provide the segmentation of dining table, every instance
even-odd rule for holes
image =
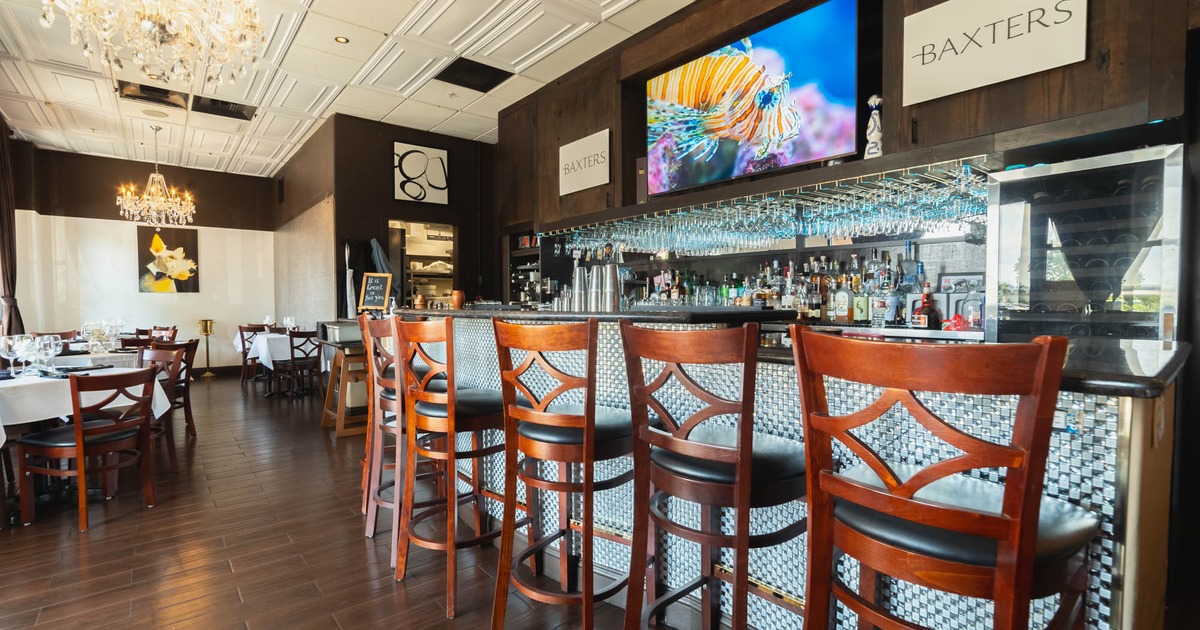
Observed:
[[[64,353],[55,357],[51,362],[54,366],[61,367],[105,366],[134,368],[138,366],[139,354],[138,349],[127,349],[130,351],[122,351],[118,350],[93,353]]]
[[[277,361],[290,359],[291,352],[289,336],[285,334],[273,333],[258,333],[253,340],[247,354],[248,358],[255,359],[268,370],[274,370],[273,363]],[[235,336],[233,340],[233,346],[236,352],[241,353],[244,348],[240,336]]]
[[[17,377],[0,380],[0,445],[6,441],[6,428],[58,417],[66,418],[73,413],[70,380],[66,378],[21,375]],[[152,409],[156,418],[170,410],[171,402],[157,379],[154,385]],[[137,369],[128,367],[114,367],[75,372],[80,375],[100,375],[125,373]],[[103,392],[86,392],[83,399],[84,404],[103,399],[107,394]],[[127,398],[119,395],[110,406],[119,406],[133,402]]]

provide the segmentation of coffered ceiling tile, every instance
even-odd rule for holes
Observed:
[[[482,97],[483,93],[478,91],[444,82],[435,79],[429,81],[422,87],[412,94],[411,98],[426,103],[438,105],[456,110],[460,110]]]
[[[226,155],[212,154],[200,151],[188,151],[184,153],[182,165],[189,168],[196,168],[208,170],[224,171],[227,164],[230,158]]]
[[[121,138],[123,134],[120,115],[95,110],[66,107],[57,107],[56,110],[65,131],[76,133],[91,134],[113,138]]]
[[[314,118],[290,114],[276,110],[260,110],[249,133],[253,136],[262,137],[279,141],[294,142],[299,141],[309,127],[315,122]]]
[[[268,176],[276,166],[276,162],[272,161],[262,161],[237,157],[231,161],[229,170],[232,172],[247,175],[262,177]]]
[[[693,0],[641,0],[620,9],[617,13],[605,17],[608,21],[632,33],[636,33],[668,16],[691,3]]]
[[[352,109],[367,114],[359,117],[378,119],[390,113],[403,99],[400,95],[354,86],[346,86],[334,101],[330,109],[340,107],[348,113],[354,113],[347,110]]]
[[[187,123],[189,116],[189,111],[183,108],[162,106],[135,99],[123,98],[118,98],[118,111],[125,116],[135,118],[142,118],[181,126]]]
[[[46,62],[68,68],[100,74],[105,70],[96,55],[85,57],[80,45],[71,43],[69,23],[61,11],[56,12],[56,20],[51,28],[44,28],[39,23],[41,8],[34,6],[19,6],[11,4],[0,5],[0,16],[21,57],[27,61]]]
[[[282,68],[289,71],[304,74],[334,83],[343,84],[350,82],[364,65],[362,61],[327,53],[319,50],[298,44],[293,44],[288,50],[281,64]]]
[[[28,128],[50,128],[56,126],[49,109],[40,101],[4,97],[0,97],[0,111],[11,126],[21,129]]]
[[[69,139],[72,146],[78,153],[97,155],[108,157],[127,158],[126,143],[121,139],[111,138],[73,133],[69,133]]]
[[[36,84],[22,62],[3,58],[0,62],[0,94],[7,96],[15,96],[25,98],[42,100],[41,92],[35,89]]]
[[[156,135],[152,127],[157,126],[162,129],[157,135],[157,141],[160,148],[167,148],[178,147],[184,142],[184,125],[167,122],[160,119],[153,119],[130,116],[126,116],[125,124],[134,145],[144,144],[153,151]]]
[[[246,132],[251,126],[253,122],[238,118],[234,118],[199,112],[190,112],[188,116],[188,127],[237,135]]]
[[[463,109],[463,111],[474,114],[491,118],[492,120],[496,120],[500,111],[513,102],[491,95],[487,95],[474,102]]]
[[[551,54],[522,71],[522,75],[539,81],[548,82],[552,81],[591,58],[629,37],[631,33],[605,22],[596,25]]]
[[[361,26],[313,12],[308,12],[295,38],[294,45],[301,45],[330,54],[361,61],[367,60],[384,41],[385,35],[383,31],[394,23],[384,24],[378,21],[373,29]],[[337,37],[347,38],[345,43],[336,42]]]
[[[22,136],[27,140],[34,143],[38,148],[51,149],[71,152],[72,148],[64,133],[60,131],[51,129],[32,129],[26,128],[21,131]]]
[[[99,109],[116,112],[116,99],[111,81],[108,78],[34,64],[31,69],[47,100],[55,104]]]
[[[236,135],[222,132],[190,127],[185,135],[185,147],[189,153],[201,153],[219,155],[229,155],[237,148],[240,138]]]
[[[497,127],[496,119],[463,112],[459,112],[432,129],[432,131],[465,138],[472,139]]]
[[[639,0],[546,0],[555,4],[570,8],[577,11],[592,11],[601,19],[606,19],[637,2]]]
[[[454,110],[413,100],[407,100],[401,104],[387,116],[383,118],[383,122],[416,129],[429,130],[441,123],[456,113]]]
[[[515,75],[489,92],[489,95],[515,102],[542,87],[544,83],[534,80],[522,75]]]
[[[386,30],[400,22],[418,2],[417,0],[316,0],[309,11],[347,22],[359,26],[377,30],[382,26],[386,26]]]
[[[408,96],[452,61],[455,55],[452,50],[415,42],[405,38],[396,38],[390,37],[362,68],[353,82],[358,85],[368,86]]]
[[[307,0],[299,2],[260,2],[258,6],[260,18],[263,23],[267,38],[267,46],[260,59],[259,70],[266,68],[279,65],[288,49],[292,44],[304,16],[304,10],[307,5]]]
[[[233,82],[227,80],[222,83],[201,81],[200,94],[226,101],[259,106],[263,105],[263,99],[277,71],[272,67],[261,64],[257,70],[248,70],[246,77],[242,77]]]
[[[281,142],[262,138],[248,137],[243,140],[240,148],[236,153],[237,157],[269,162],[278,160],[288,153],[292,147],[292,143]]]
[[[493,129],[475,138],[476,141],[483,142],[489,144],[494,144],[498,143],[498,128],[493,128]]]
[[[150,142],[142,143],[133,143],[129,144],[129,158],[140,161],[152,163],[157,162],[160,164],[181,165],[182,151],[176,147],[164,147],[161,143],[156,154],[152,139]]]
[[[395,33],[450,48],[459,52],[465,50],[483,33],[501,23],[523,0],[423,0],[397,27]]]
[[[506,69],[512,72],[519,72],[576,37],[596,24],[596,20],[588,20],[556,6],[537,0],[528,0],[522,4],[501,24],[485,33],[463,54],[477,61]]]
[[[281,70],[276,76],[267,99],[268,107],[285,109],[315,117],[321,114],[337,96],[341,88],[339,85]]]

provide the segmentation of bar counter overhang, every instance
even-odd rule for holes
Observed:
[[[1091,544],[1087,620],[1088,628],[1136,628],[1160,625],[1164,609],[1171,468],[1174,439],[1174,382],[1191,350],[1182,342],[1094,338],[1072,340],[1063,374],[1043,492],[1093,510],[1101,519],[1101,535]],[[624,320],[665,330],[736,325],[746,321],[785,323],[795,312],[739,308],[595,313],[480,309],[459,310],[401,310],[399,316],[454,317],[456,377],[462,386],[500,388],[491,317],[531,324],[546,324],[597,318],[600,324],[596,404],[628,409],[628,386],[617,321]],[[790,350],[762,348],[756,368],[755,430],[802,441],[799,400]],[[931,627],[990,627],[989,605],[912,587],[891,585],[885,591],[902,616]],[[750,554],[750,576],[776,597],[801,605],[804,591],[805,541],[802,537],[783,545]],[[887,458],[913,463],[929,463],[958,455],[897,409],[884,430],[860,436]],[[968,396],[927,393],[922,401],[959,422],[958,429],[995,441],[1007,439],[1011,403],[973,400]],[[632,489],[625,486],[597,495],[594,520],[596,528],[624,539],[631,530]],[[676,576],[688,575],[699,550],[682,541],[668,540],[661,567],[668,588],[677,587]],[[801,618],[760,598],[750,598],[749,624],[759,628],[802,628]],[[597,540],[594,552],[598,572],[616,577],[628,570],[628,547],[608,540]],[[870,399],[861,385],[830,383],[831,411],[849,413],[848,401]],[[755,511],[754,525],[770,531],[805,507],[793,504]],[[502,460],[494,458],[484,464],[483,476],[488,489],[502,490]],[[737,379],[728,371],[696,365],[697,377],[733,387]],[[1053,598],[1035,602],[1031,613],[1034,627],[1044,627],[1053,610]],[[628,458],[597,465],[598,479],[628,471]],[[695,403],[683,391],[672,393],[663,403],[685,409]],[[700,518],[694,505],[672,500],[667,508],[690,517]],[[545,503],[542,514],[547,528],[559,520],[554,503]],[[857,568],[844,561],[838,568],[849,585],[855,586]],[[582,367],[564,358],[563,370],[582,374]],[[488,501],[487,510],[498,519],[499,504]],[[1003,471],[989,471],[983,476],[999,482]],[[899,369],[938,369],[934,366],[895,366]],[[724,588],[722,607],[728,610],[729,590]],[[539,397],[550,388],[531,385]]]

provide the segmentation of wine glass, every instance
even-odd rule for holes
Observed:
[[[22,334],[11,336],[13,350],[16,355],[15,359],[21,361],[24,365],[20,374],[25,375],[28,370],[28,365],[34,357],[32,356],[33,344],[33,338],[29,335]]]
[[[0,336],[0,357],[4,358],[10,364],[10,372],[14,377],[20,375],[17,368],[16,361],[19,355],[15,336]]]
[[[283,325],[286,329],[290,331],[296,329],[294,317],[289,316],[285,316],[282,321]]]
[[[45,366],[53,373],[57,373],[57,369],[53,362],[53,358],[62,352],[64,346],[64,342],[59,335],[47,335],[37,338],[39,356],[40,355]]]

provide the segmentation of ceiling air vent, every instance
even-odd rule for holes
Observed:
[[[125,81],[119,81],[119,94],[120,98],[140,101],[173,108],[187,109],[187,94],[163,88],[137,84]]]
[[[256,110],[254,106],[224,101],[202,96],[194,96],[192,103],[191,111],[246,121],[250,121],[253,117]]]
[[[434,78],[441,81],[482,92],[488,92],[513,75],[513,73],[461,57],[456,59],[438,74]]]

